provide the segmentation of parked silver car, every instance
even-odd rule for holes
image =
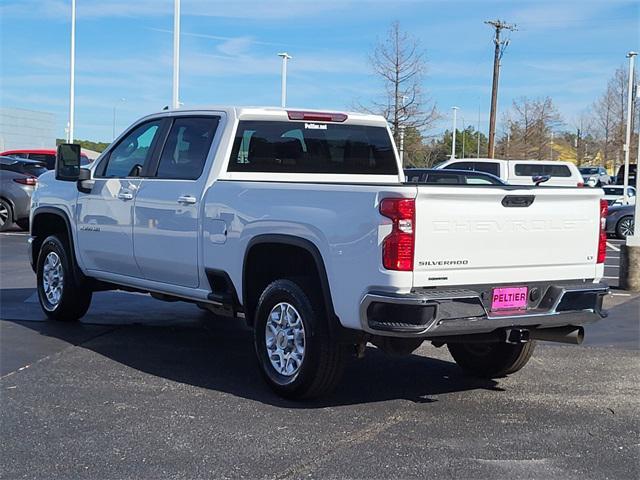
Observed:
[[[0,231],[5,231],[12,227],[14,223],[24,230],[28,230],[29,226],[29,213],[32,194],[37,183],[37,178],[33,176],[7,170],[0,170]]]
[[[613,206],[609,207],[608,214],[606,221],[606,231],[608,235],[613,235],[620,239],[624,239],[628,236],[633,234],[634,231],[635,221],[634,215],[635,205],[627,205],[623,206]]]
[[[609,175],[604,167],[594,166],[589,166],[585,167],[580,167],[579,170],[584,180],[584,185],[592,187],[600,187],[604,185],[608,185],[612,183],[612,179]]]

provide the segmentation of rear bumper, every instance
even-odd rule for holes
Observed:
[[[491,332],[498,329],[518,327],[543,328],[569,326],[581,326],[595,322],[607,316],[602,309],[603,298],[610,290],[606,284],[586,283],[569,284],[548,284],[538,287],[538,299],[531,299],[526,310],[491,312],[488,307],[490,287],[476,286],[468,288],[446,289],[419,289],[409,294],[393,294],[381,292],[370,292],[363,297],[360,307],[360,319],[363,330],[371,334],[386,336],[435,338],[445,336],[468,335]]]

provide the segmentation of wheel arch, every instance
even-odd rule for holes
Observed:
[[[52,234],[64,234],[66,238],[71,262],[77,279],[79,279],[83,277],[76,258],[75,242],[73,237],[71,223],[66,212],[60,208],[47,206],[35,208],[31,224],[31,235],[32,239],[31,252],[31,258],[32,264],[35,270],[40,249],[42,243],[46,237]]]
[[[255,289],[260,286],[260,282],[253,282],[251,278],[253,263],[259,259],[254,258],[257,252],[271,251],[275,250],[304,252],[312,261],[322,297],[322,302],[331,325],[338,326],[339,322],[335,312],[327,273],[324,261],[319,249],[314,243],[307,239],[293,235],[281,234],[262,234],[254,237],[250,240],[244,254],[242,272],[242,302],[247,322],[253,324],[253,313],[259,297],[259,292],[256,299]]]

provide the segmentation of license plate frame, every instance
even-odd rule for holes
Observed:
[[[491,311],[524,310],[527,308],[528,292],[528,286],[511,286],[509,287],[495,287],[492,289],[491,304]]]

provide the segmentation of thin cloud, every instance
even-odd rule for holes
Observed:
[[[237,0],[233,2],[226,0],[192,0],[182,4],[181,15],[189,16],[248,19],[268,21],[302,17],[312,17],[322,12],[345,9],[351,6],[351,1],[326,0],[322,2],[307,0],[285,0],[277,2],[267,2],[259,0]],[[127,0],[93,1],[85,0],[77,6],[77,18],[89,18],[96,19],[107,18],[140,17],[144,18],[165,16],[173,14],[173,2],[154,0]],[[20,0],[0,6],[0,13],[4,18],[27,17],[32,18],[35,10],[40,18],[68,19],[70,9],[69,2],[58,0]]]
[[[250,43],[255,45],[276,46],[285,46],[281,43],[278,43],[259,41],[251,37],[235,37],[221,36],[201,33],[191,32],[187,32],[181,31],[179,35],[184,36],[209,39],[222,41],[226,42],[241,39],[250,39]],[[173,34],[173,30],[156,28],[150,27],[146,27],[145,29],[152,31],[170,34]]]

